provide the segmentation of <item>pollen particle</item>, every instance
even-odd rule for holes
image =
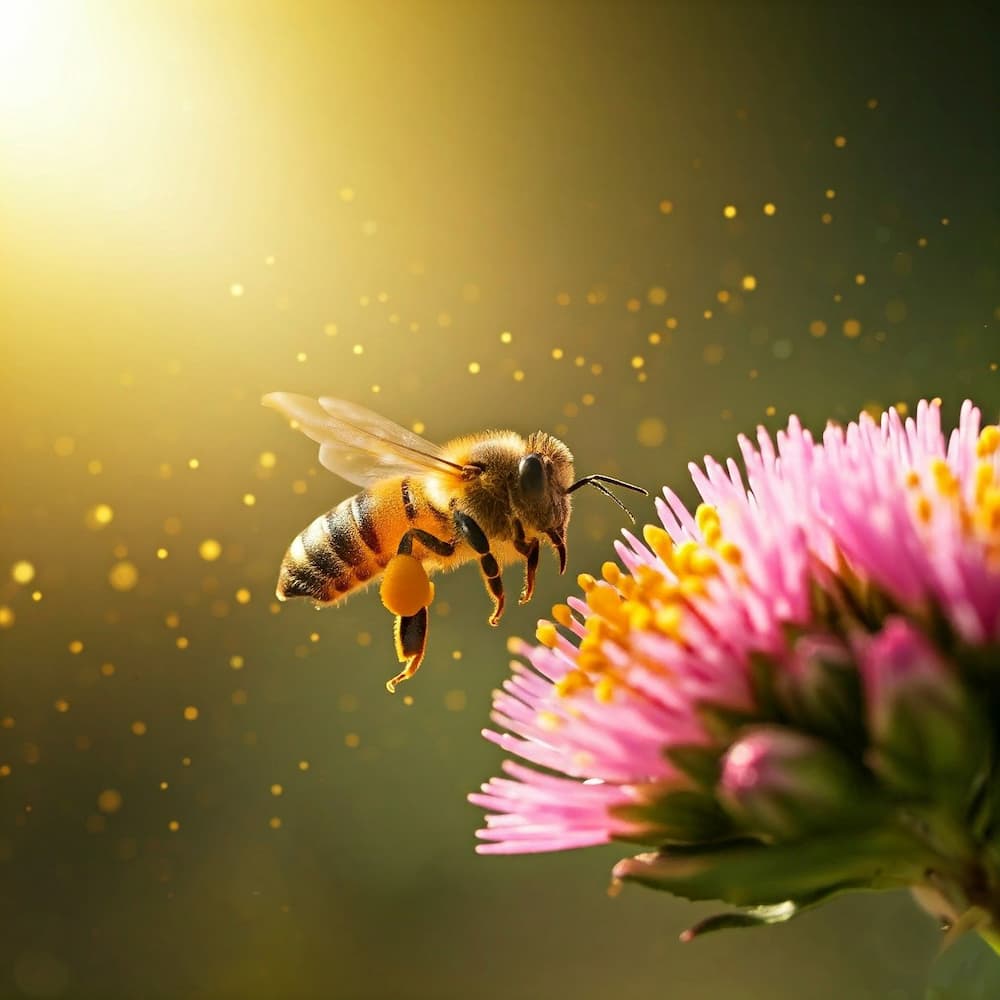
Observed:
[[[112,589],[121,592],[127,592],[132,590],[136,587],[139,577],[138,571],[134,564],[127,560],[123,560],[114,564],[109,572],[109,583]]]
[[[668,199],[660,200],[658,207],[661,214],[668,215],[672,213],[674,208],[674,203]]]
[[[480,363],[473,361],[468,364],[468,369],[469,373],[475,375],[480,373],[481,369]]]
[[[195,706],[186,706],[183,711],[183,716],[186,721],[194,721],[198,719],[199,715],[199,709]]]
[[[279,783],[275,783],[270,786],[270,792],[272,796],[279,797],[282,795],[284,790],[282,785]]]
[[[851,318],[846,320],[843,324],[843,334],[847,337],[853,339],[858,337],[861,332],[861,323],[856,319]]]
[[[637,356],[633,356],[630,363],[632,368],[637,370],[642,368],[645,364],[645,359],[641,356],[635,355]]]
[[[821,320],[812,320],[809,325],[809,331],[812,336],[816,338],[822,338],[827,332],[827,324]]]
[[[145,735],[148,730],[147,724],[140,720],[137,720],[132,723],[130,728],[133,735],[140,736]]]
[[[667,437],[667,427],[663,420],[657,417],[648,417],[641,420],[638,424],[636,434],[638,442],[645,447],[659,447]]]
[[[222,552],[222,546],[220,542],[213,538],[209,538],[204,540],[200,543],[198,551],[200,556],[204,561],[213,562],[219,558]]]
[[[239,604],[245,605],[249,603],[251,599],[251,592],[246,587],[237,589],[234,596],[236,600]]]
[[[244,293],[244,286],[239,283],[232,283],[230,286],[230,293],[232,297],[237,298],[242,297]]]
[[[776,206],[773,202],[768,202],[763,205],[763,213],[768,216],[774,216],[776,213]]]
[[[122,794],[115,789],[110,788],[101,791],[97,797],[97,806],[100,812],[107,814],[112,814],[118,812],[123,804]]]
[[[648,292],[647,297],[650,304],[655,305],[662,305],[668,300],[668,292],[662,286],[653,286]]]
[[[84,643],[80,640],[73,640],[68,645],[68,649],[71,654],[76,655],[80,654],[84,648]]]
[[[15,583],[25,585],[31,582],[35,576],[35,568],[33,564],[26,560],[21,560],[14,563],[11,569],[11,575]]]
[[[500,333],[500,339],[502,343],[506,344],[510,344],[512,341],[512,335],[510,331],[504,331]]]
[[[100,503],[90,508],[85,515],[85,525],[92,530],[99,530],[112,522],[114,515],[113,510],[107,503]]]
[[[12,609],[6,605],[0,605],[0,628],[10,628],[15,624],[16,617]]]
[[[734,219],[737,215],[737,210],[736,205],[728,204],[723,207],[723,214],[726,219]]]
[[[757,280],[755,276],[751,274],[747,274],[742,279],[741,284],[743,289],[747,291],[752,291],[756,289],[757,285]]]

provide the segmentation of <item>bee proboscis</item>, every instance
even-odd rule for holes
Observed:
[[[337,603],[380,577],[394,557],[411,554],[430,573],[477,559],[493,608],[489,623],[497,626],[505,607],[502,566],[521,559],[526,564],[520,603],[532,597],[542,541],[556,550],[561,574],[566,567],[566,532],[571,512],[570,495],[583,485],[593,485],[627,511],[605,483],[647,494],[641,487],[596,474],[574,481],[573,457],[563,442],[541,431],[524,438],[511,431],[490,431],[457,438],[441,447],[359,405],[328,397],[317,399],[277,391],[264,396],[262,402],[287,416],[297,428],[319,444],[319,463],[362,489],[310,523],[291,543],[282,563],[276,593],[279,600],[304,596],[320,606]],[[413,614],[397,614],[394,632],[397,655],[404,668],[386,684],[389,692],[417,671],[425,653],[429,612],[425,605]]]

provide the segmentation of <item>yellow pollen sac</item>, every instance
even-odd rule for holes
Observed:
[[[705,577],[710,576],[718,572],[718,566],[710,553],[704,550],[698,550],[693,553],[690,560],[691,572],[696,575]]]
[[[630,628],[637,631],[643,630],[649,627],[653,619],[653,612],[646,604],[635,602],[626,602],[625,609],[628,616],[628,620]]]
[[[995,472],[992,463],[986,461],[982,461],[977,464],[975,472],[975,494],[977,502],[981,502],[986,490],[995,482]]]
[[[615,687],[615,682],[610,676],[604,676],[599,679],[594,688],[594,695],[596,700],[602,703],[608,703],[612,701]]]
[[[656,628],[665,635],[675,639],[680,637],[680,629],[682,621],[682,611],[680,607],[674,604],[660,608],[655,612],[654,621]]]
[[[589,593],[596,585],[596,580],[591,574],[583,573],[578,576],[577,581],[578,585],[585,593]]]
[[[912,489],[918,487],[920,484],[920,476],[916,471],[911,469],[906,473],[905,482],[906,486]]]
[[[557,645],[559,636],[556,628],[552,623],[542,620],[539,623],[536,629],[536,639],[543,645],[549,648],[553,648]]]
[[[608,664],[605,655],[597,648],[583,651],[582,649],[578,655],[577,660],[580,670],[587,673],[600,673],[604,671]]]
[[[643,536],[646,543],[661,560],[669,567],[673,567],[673,552],[674,546],[669,534],[663,528],[648,523],[643,529]]]
[[[932,517],[933,511],[933,507],[929,498],[925,495],[921,495],[918,499],[916,507],[917,518],[924,523],[929,523]]]
[[[682,577],[686,576],[692,572],[691,562],[694,555],[698,550],[698,544],[690,539],[680,544],[676,549],[674,554],[676,570],[678,576]]]
[[[622,602],[617,592],[608,586],[596,586],[587,593],[587,603],[595,613],[616,624],[623,622]]]
[[[616,563],[609,561],[605,561],[602,566],[601,571],[603,579],[612,586],[617,586],[622,576],[622,572]]]
[[[944,497],[953,497],[957,495],[959,490],[959,483],[947,462],[943,459],[936,459],[931,464],[931,470],[938,492]]]
[[[696,523],[704,536],[712,529],[721,529],[720,521],[718,511],[713,506],[703,503],[697,507],[695,514]]]
[[[719,553],[723,560],[732,565],[737,566],[741,564],[742,560],[742,553],[739,547],[734,543],[730,541],[723,541],[719,547]]]
[[[680,581],[680,592],[682,596],[688,598],[704,596],[706,590],[704,582],[702,578],[695,576],[688,576]]]
[[[572,612],[569,606],[565,604],[557,604],[552,607],[551,611],[552,615],[556,622],[566,628],[570,628],[573,622]]]
[[[996,425],[988,425],[982,429],[977,442],[977,457],[984,458],[990,456],[1000,450],[1000,426]]]
[[[986,489],[976,512],[975,521],[979,530],[988,535],[1000,534],[1000,486],[991,486]]]
[[[380,597],[385,607],[391,612],[400,616],[412,616],[430,604],[433,594],[432,586],[426,571],[418,559],[409,554],[399,554],[391,559],[385,570],[380,589]]]
[[[566,697],[580,690],[589,686],[589,679],[579,670],[573,670],[565,675],[556,683],[555,688],[556,694],[561,697]]]
[[[722,534],[721,527],[717,524],[709,523],[703,531],[704,540],[707,545],[714,548],[719,544],[722,538]]]

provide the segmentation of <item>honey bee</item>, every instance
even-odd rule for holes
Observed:
[[[626,507],[606,487],[606,483],[647,495],[644,489],[607,476],[593,475],[574,481],[573,457],[563,442],[541,431],[524,438],[512,431],[490,431],[457,438],[441,447],[361,406],[326,396],[317,401],[301,395],[277,392],[264,395],[262,403],[283,413],[300,430],[320,445],[319,460],[324,467],[363,489],[315,520],[292,541],[282,563],[275,595],[281,600],[304,596],[319,606],[335,604],[379,578],[393,560],[412,555],[427,574],[477,559],[493,608],[488,623],[498,625],[506,601],[501,572],[503,565],[523,558],[526,567],[519,603],[526,603],[532,597],[542,540],[555,549],[561,574],[566,568],[566,532],[571,513],[570,494],[588,484],[610,497],[632,518]],[[385,684],[390,692],[417,672],[425,653],[429,612],[425,605],[412,613],[397,613],[394,631],[397,655],[404,668]]]

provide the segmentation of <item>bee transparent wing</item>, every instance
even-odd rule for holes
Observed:
[[[263,396],[262,403],[277,410],[296,423],[300,430],[320,445],[319,460],[324,467],[354,484],[364,487],[395,476],[432,472],[461,476],[464,468],[444,458],[440,447],[366,408],[334,398],[324,397],[318,401],[298,394],[275,392]]]

